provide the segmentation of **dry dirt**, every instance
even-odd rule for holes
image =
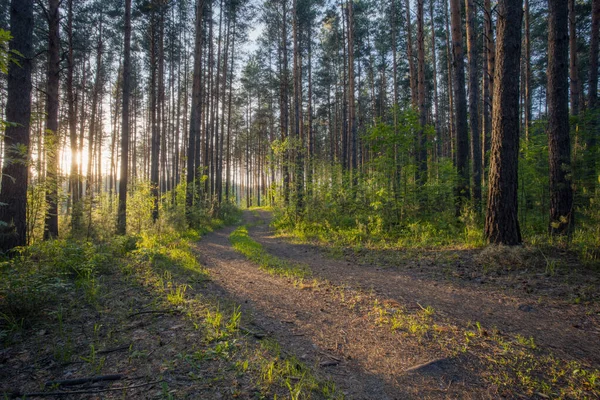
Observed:
[[[481,288],[481,283],[459,283],[433,278],[411,268],[381,268],[328,257],[318,246],[296,244],[275,235],[269,227],[270,213],[260,210],[244,213],[250,236],[274,256],[308,265],[317,279],[330,282],[331,286],[304,289],[294,285],[290,279],[270,276],[232,250],[228,239],[233,227],[210,234],[199,243],[198,248],[202,263],[210,269],[215,282],[230,296],[243,305],[243,312],[258,329],[274,337],[287,352],[294,354],[332,381],[351,399],[460,398],[498,398],[497,388],[484,383],[478,360],[467,353],[450,357],[433,343],[396,334],[386,327],[375,323],[368,300],[374,299],[409,310],[429,306],[434,308],[436,315],[462,328],[477,321],[489,329],[494,328],[504,335],[533,337],[536,344],[549,349],[563,360],[576,360],[596,368],[600,365],[600,334],[598,309],[591,312],[589,306],[539,301],[535,294],[517,294],[494,288]],[[351,308],[334,288],[343,288],[346,297],[353,292],[358,299]]]

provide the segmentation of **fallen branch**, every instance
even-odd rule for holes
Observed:
[[[103,381],[113,381],[123,379],[125,376],[121,374],[113,374],[109,375],[105,375],[82,378],[52,381],[47,381],[45,384],[46,387],[51,386],[74,386],[83,384],[88,383],[93,383]]]
[[[103,350],[97,352],[97,354],[101,355],[103,354],[107,354],[120,351],[127,350],[130,348],[131,344],[130,344],[116,348]]]
[[[177,310],[150,310],[146,311],[142,311],[130,314],[127,317],[128,319],[138,315],[147,314],[174,314],[180,312]]]
[[[143,384],[121,387],[110,388],[97,390],[82,390],[74,391],[52,392],[43,392],[21,393],[17,393],[19,392],[8,394],[12,398],[17,398],[22,397],[26,398],[35,397],[43,397],[62,396],[66,396],[76,394],[93,394],[112,391],[127,390],[148,386],[154,385],[162,382],[165,380],[159,380]]]
[[[319,364],[321,368],[322,367],[335,366],[339,365],[339,361],[335,361],[331,360],[332,361],[324,361]]]

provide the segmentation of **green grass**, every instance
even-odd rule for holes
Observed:
[[[231,233],[229,238],[234,249],[242,254],[251,261],[259,265],[259,267],[268,273],[274,275],[297,279],[301,280],[310,277],[311,272],[308,266],[291,263],[274,256],[265,251],[261,244],[253,240],[249,235],[247,226],[241,226]]]

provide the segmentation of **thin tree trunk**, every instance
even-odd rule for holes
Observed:
[[[294,50],[293,63],[294,73],[293,71],[294,83],[294,136],[298,143],[295,156],[296,163],[295,168],[296,212],[302,213],[304,206],[304,160],[303,155],[304,147],[304,143],[301,126],[302,126],[302,101],[301,58],[299,44],[299,28],[297,0],[294,0],[293,33],[293,44]]]
[[[431,43],[433,75],[433,94],[435,119],[434,120],[436,136],[436,148],[434,151],[435,155],[435,159],[439,159],[441,152],[441,146],[442,140],[440,132],[440,114],[438,92],[437,67],[436,38],[434,18],[434,6],[435,0],[430,0],[429,4],[431,35]]]
[[[102,40],[103,16],[101,12],[100,16],[99,29],[97,44],[96,63],[96,72],[95,81],[93,87],[92,100],[88,139],[88,153],[87,168],[86,172],[87,176],[86,181],[86,195],[90,197],[93,195],[93,166],[95,137],[98,123],[97,121],[98,101],[102,85],[102,63],[103,45]],[[90,203],[90,210],[91,208],[91,201]]]
[[[60,22],[59,7],[59,0],[49,0],[48,15],[48,24],[49,28],[48,43],[48,55],[46,99],[46,119],[45,134],[46,168],[46,201],[47,207],[45,219],[44,234],[44,240],[58,237],[58,144],[59,140],[58,129],[60,54],[60,49],[59,26]]]
[[[531,79],[532,75],[531,66],[531,48],[530,27],[530,23],[529,0],[525,0],[524,10],[525,22],[525,71],[524,94],[524,119],[525,135],[526,141],[529,141],[530,136],[531,116]]]
[[[446,42],[447,70],[448,92],[448,96],[449,102],[448,107],[449,113],[448,144],[448,156],[452,158],[454,165],[456,165],[455,145],[456,125],[454,110],[454,92],[453,75],[452,50],[450,38],[451,33],[450,30],[448,6],[448,0],[444,0],[446,34],[445,36]]]
[[[280,50],[282,54],[282,74],[280,78],[280,112],[281,138],[282,142],[285,142],[288,135],[289,114],[288,113],[288,70],[287,47],[287,0],[282,0],[282,33]],[[289,153],[286,146],[286,148],[283,152],[283,184],[284,204],[286,207],[289,203],[289,192],[290,180],[288,163],[289,159]]]
[[[462,26],[460,8],[460,0],[450,0],[451,12],[452,38],[454,83],[454,89],[455,93],[454,100],[456,112],[456,165],[458,173],[458,178],[456,188],[456,215],[458,216],[462,211],[463,201],[469,198],[469,182],[468,159],[469,146],[467,120],[467,106],[465,89],[464,60]]]
[[[427,155],[425,126],[427,122],[427,117],[425,101],[425,58],[424,35],[424,0],[417,0],[417,27],[418,25],[417,40],[418,58],[417,77],[418,87],[417,85],[418,100],[419,122],[418,141],[416,151],[417,157],[417,177],[420,185],[426,184],[427,179]]]
[[[570,65],[570,91],[571,111],[571,115],[576,116],[579,114],[579,87],[578,66],[577,47],[576,24],[575,0],[568,0],[569,14],[569,35]]]
[[[348,113],[349,117],[348,119],[350,139],[351,159],[351,164],[350,168],[353,172],[353,179],[356,179],[357,159],[357,134],[355,94],[354,54],[354,30],[353,1],[349,0],[347,4],[348,19],[347,23],[348,35]]]
[[[159,164],[160,142],[160,113],[159,115],[160,95],[156,92],[161,89],[158,86],[157,80],[159,72],[159,62],[157,54],[157,49],[158,23],[155,9],[153,9],[150,19],[150,111],[151,138],[150,147],[150,177],[151,193],[153,200],[153,205],[152,216],[153,222],[156,222],[159,216]]]
[[[492,101],[495,54],[492,23],[491,0],[484,0],[484,62],[483,85],[483,123],[482,168],[484,172],[489,164],[489,154],[491,147],[491,120],[493,99]]]
[[[547,90],[548,102],[548,127],[550,170],[550,224],[549,229],[552,234],[566,234],[571,232],[573,228],[573,195],[571,185],[571,154],[569,132],[568,105],[568,6],[563,0],[548,0],[548,86]]]
[[[407,54],[409,66],[409,77],[411,96],[411,104],[414,110],[418,110],[418,83],[417,74],[413,54],[413,47],[412,28],[410,10],[410,0],[406,0],[406,12],[407,34]]]
[[[127,191],[129,172],[129,140],[130,136],[129,115],[130,82],[131,54],[131,0],[125,0],[124,40],[123,77],[122,88],[123,92],[122,99],[123,103],[122,108],[122,116],[121,153],[120,177],[119,186],[119,199],[117,227],[117,232],[123,236],[126,232],[127,220],[126,216],[127,204]]]
[[[478,109],[479,101],[479,88],[477,58],[477,41],[475,29],[476,17],[476,13],[474,0],[465,0],[467,23],[467,38],[469,73],[469,122],[471,142],[471,161],[473,184],[473,199],[475,208],[478,212],[482,197],[481,190],[481,180],[482,166],[480,142],[479,117]]]
[[[201,98],[202,92],[201,87],[202,59],[203,33],[202,29],[203,19],[204,0],[196,0],[196,7],[195,40],[194,47],[194,60],[192,90],[192,101],[190,114],[187,159],[186,181],[187,185],[186,204],[189,212],[194,203],[195,186],[195,179],[197,175],[196,169],[200,166],[196,164],[197,154],[197,142],[200,138],[200,133],[202,109],[202,103]]]
[[[66,85],[67,93],[69,133],[71,153],[70,180],[70,197],[72,206],[71,219],[71,229],[76,230],[80,227],[81,219],[80,190],[79,186],[80,182],[77,156],[78,152],[77,121],[77,115],[75,93],[73,85],[74,66],[73,47],[73,0],[69,0],[68,5],[67,33],[68,41],[67,68],[67,76]]]
[[[228,117],[227,138],[226,136],[227,143],[226,147],[227,151],[226,170],[226,185],[225,189],[226,201],[229,201],[231,181],[231,147],[232,121],[232,110],[233,88],[233,84],[234,76],[233,71],[234,64],[236,25],[236,16],[234,11],[233,20],[233,31],[231,47],[230,77],[228,99]]]
[[[592,19],[590,39],[590,51],[588,93],[588,106],[591,112],[592,116],[588,130],[590,132],[588,137],[587,144],[588,151],[592,156],[586,161],[586,178],[588,191],[590,195],[594,195],[595,189],[597,185],[597,176],[596,172],[598,165],[597,157],[593,157],[593,151],[599,151],[596,149],[598,130],[598,116],[594,115],[597,110],[598,67],[599,42],[600,28],[600,0],[592,0]]]

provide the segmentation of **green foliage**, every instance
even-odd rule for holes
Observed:
[[[154,201],[151,192],[151,186],[149,182],[138,182],[135,186],[131,196],[129,196],[127,203],[127,232],[139,234],[144,231],[151,229],[153,224],[152,219],[152,212],[154,205]]]
[[[247,226],[241,226],[232,233],[229,238],[235,250],[241,253],[251,261],[257,264],[264,270],[270,274],[299,279],[304,279],[310,275],[310,271],[308,267],[290,263],[272,255],[263,249],[262,245],[249,237],[248,232]]]
[[[360,171],[344,171],[338,166],[315,163],[315,176],[320,177],[308,188],[312,195],[308,200],[307,210],[300,219],[293,206],[276,212],[275,228],[292,231],[303,239],[316,239],[348,246],[377,244],[407,246],[420,248],[461,243],[476,247],[483,243],[481,217],[467,208],[461,220],[456,219],[454,191],[457,175],[451,159],[430,160],[427,178],[425,184],[416,177],[417,168],[414,157],[415,135],[419,129],[418,116],[412,111],[397,112],[397,126],[378,121],[361,139],[368,150],[369,160]],[[435,133],[431,127],[427,126],[424,133],[429,137],[433,137]]]
[[[99,286],[97,278],[99,274],[107,273],[115,264],[120,256],[125,253],[130,245],[128,241],[116,237],[114,241],[95,244],[91,242],[66,239],[38,242],[28,247],[19,248],[16,257],[0,262],[0,326],[0,330],[13,330],[17,326],[29,325],[34,319],[46,315],[51,312],[57,298],[66,291],[80,288],[88,302],[96,302]]]
[[[18,60],[21,56],[18,52],[9,50],[9,43],[12,38],[11,32],[0,28],[0,72],[7,74],[8,72],[8,68],[10,63],[14,63],[19,65]]]
[[[415,136],[419,128],[417,115],[411,111],[396,111],[396,126],[380,121],[373,125],[362,138],[365,163],[358,171],[348,171],[335,164],[314,162],[316,180],[308,188],[306,211],[298,214],[292,199],[289,205],[275,210],[274,228],[293,234],[301,240],[316,240],[341,246],[370,246],[403,248],[462,247],[479,247],[485,244],[483,232],[487,186],[483,187],[483,204],[477,208],[468,201],[457,219],[455,190],[458,174],[450,158],[433,158],[433,152],[429,152],[427,180],[418,180],[415,156]],[[598,148],[590,148],[591,138],[596,132],[597,111],[587,111],[573,121],[573,159],[572,176],[575,193],[575,213],[576,231],[569,237],[552,237],[548,235],[550,201],[549,188],[548,142],[545,120],[534,121],[528,137],[521,140],[519,164],[518,196],[519,218],[523,239],[533,245],[550,245],[573,248],[587,262],[597,262],[600,258],[600,215],[597,204],[600,184],[597,159]],[[425,131],[430,143],[435,144],[432,128],[426,126]],[[283,152],[284,145],[275,146],[276,153]],[[294,199],[293,186],[290,198]],[[280,193],[277,198],[282,205]]]

